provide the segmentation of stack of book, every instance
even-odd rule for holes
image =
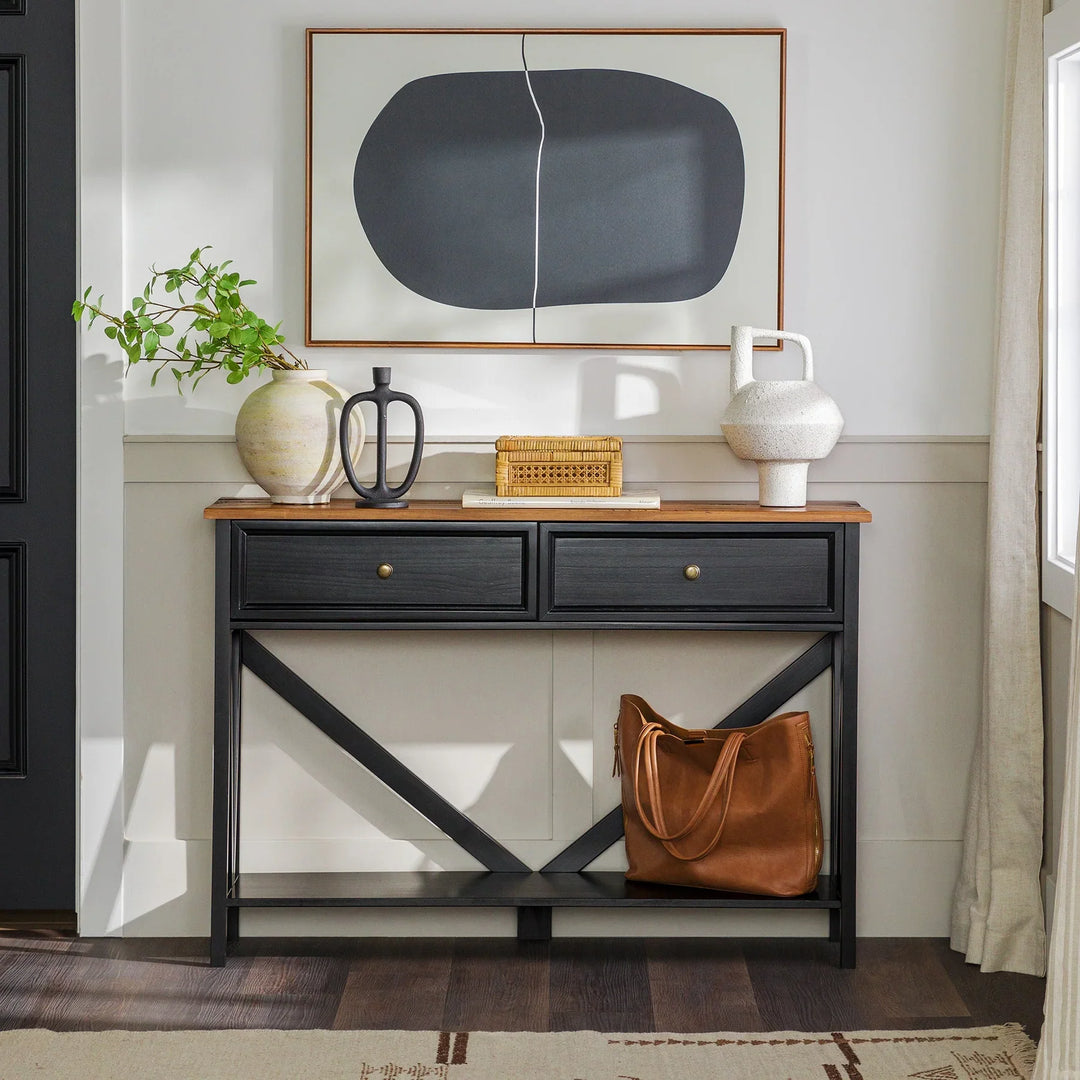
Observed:
[[[614,436],[575,436],[571,437],[503,436],[496,440],[496,482],[494,488],[466,490],[462,500],[463,507],[587,507],[645,509],[660,507],[659,491],[650,489],[624,490],[622,483],[622,439]]]

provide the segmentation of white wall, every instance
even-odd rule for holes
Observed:
[[[139,0],[122,6],[121,79],[123,139],[112,184],[122,203],[125,294],[141,286],[148,264],[174,261],[206,241],[259,281],[252,303],[303,340],[304,26],[782,25],[788,27],[786,324],[814,339],[818,375],[847,417],[847,440],[813,472],[811,497],[860,499],[876,516],[864,530],[860,819],[860,933],[944,935],[959,849],[966,773],[979,705],[985,455],[992,345],[1005,0],[909,0],[748,3],[640,0],[631,4],[399,2],[393,6],[326,0],[301,6],[281,0]],[[528,635],[520,642],[407,635],[385,642],[346,634],[315,647],[295,636],[273,644],[376,731],[402,715],[412,729],[432,711],[422,692],[396,702],[366,702],[349,676],[370,649],[400,670],[431,669],[454,685],[451,739],[422,726],[402,750],[534,863],[608,809],[614,796],[603,773],[613,705],[621,688],[652,694],[659,709],[702,721],[762,683],[804,642],[731,639],[722,655],[723,635]],[[125,381],[125,667],[124,873],[83,865],[122,901],[125,932],[205,934],[208,909],[211,535],[199,512],[213,498],[246,490],[228,434],[246,389],[203,384],[192,399],[152,390],[137,369]],[[752,475],[720,443],[718,418],[726,401],[727,353],[650,354],[337,350],[309,350],[309,359],[350,389],[368,386],[372,363],[391,363],[395,383],[421,399],[431,438],[416,496],[450,495],[491,472],[490,441],[499,433],[605,431],[627,437],[627,478],[661,485],[667,497],[754,497]],[[446,843],[365,785],[279,704],[252,687],[245,722],[255,767],[246,790],[246,865],[460,865]],[[288,914],[247,918],[244,928],[302,933],[362,926],[383,933],[510,932],[506,913]],[[814,918],[624,917],[565,914],[556,932],[818,932]],[[91,775],[84,776],[84,815],[117,793]],[[85,281],[110,279],[115,261],[84,251]],[[84,147],[117,118],[83,114]],[[761,374],[787,373],[791,356],[764,357]],[[828,702],[823,685],[808,691],[807,702],[820,715]],[[499,732],[493,717],[522,713],[514,729]],[[457,749],[436,762],[430,745],[450,741]],[[539,801],[520,806],[512,793],[525,786]],[[84,909],[84,933],[105,927]],[[478,676],[453,680],[467,660]],[[628,377],[645,367],[654,383]]]
[[[88,933],[116,932],[122,924],[122,894],[118,886],[123,870],[123,613],[120,601],[123,590],[123,366],[99,327],[81,336],[78,499],[78,719],[80,734],[80,775],[89,779],[80,787],[80,926]],[[79,179],[79,253],[81,278],[113,294],[121,290],[123,279],[122,105],[120,72],[122,61],[120,0],[80,0],[78,11]]]
[[[392,5],[343,0],[298,4],[289,0],[139,0],[124,7],[125,172],[125,272],[129,292],[142,285],[147,266],[181,259],[198,243],[210,243],[260,283],[251,295],[296,343],[303,340],[304,158],[304,27],[393,25],[532,26],[565,25],[782,25],[788,27],[786,255],[786,323],[812,337],[821,382],[838,400],[850,434],[969,435],[987,432],[1003,76],[1004,0],[777,0],[772,4],[643,0],[630,3],[400,0]],[[431,433],[458,435],[521,431],[572,432],[618,428],[622,434],[716,434],[727,378],[726,355],[691,353],[642,357],[596,353],[458,353],[319,349],[312,357],[345,387],[365,388],[373,361],[393,363],[394,378],[422,401]],[[153,395],[140,372],[127,385],[127,432],[228,434],[246,389],[205,385],[185,403],[166,385]],[[622,361],[670,371],[661,413],[600,393]],[[772,357],[761,368],[791,370],[794,360]],[[177,93],[170,72],[183,73],[184,91]]]

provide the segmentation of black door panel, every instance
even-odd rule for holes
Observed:
[[[0,909],[71,911],[76,907],[75,574],[76,370],[75,329],[69,314],[75,291],[75,6],[73,0],[0,0]]]

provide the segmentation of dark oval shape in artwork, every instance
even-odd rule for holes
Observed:
[[[525,309],[537,306],[684,301],[708,292],[723,278],[735,249],[743,212],[745,173],[741,136],[728,109],[715,99],[668,80],[636,72],[602,69],[531,71],[529,77],[544,123],[543,137],[524,71],[450,73],[411,81],[393,96],[372,124],[357,155],[354,177],[355,207],[372,248],[387,270],[411,291],[443,304],[473,309]],[[536,214],[539,154],[539,229]]]

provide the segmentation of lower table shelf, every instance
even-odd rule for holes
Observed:
[[[653,907],[795,909],[840,909],[841,903],[833,877],[822,875],[814,892],[795,897],[759,896],[627,881],[621,872],[537,873],[434,871],[423,872],[303,873],[246,873],[238,875],[225,903],[230,907],[408,907],[412,906],[549,908],[558,907]]]

